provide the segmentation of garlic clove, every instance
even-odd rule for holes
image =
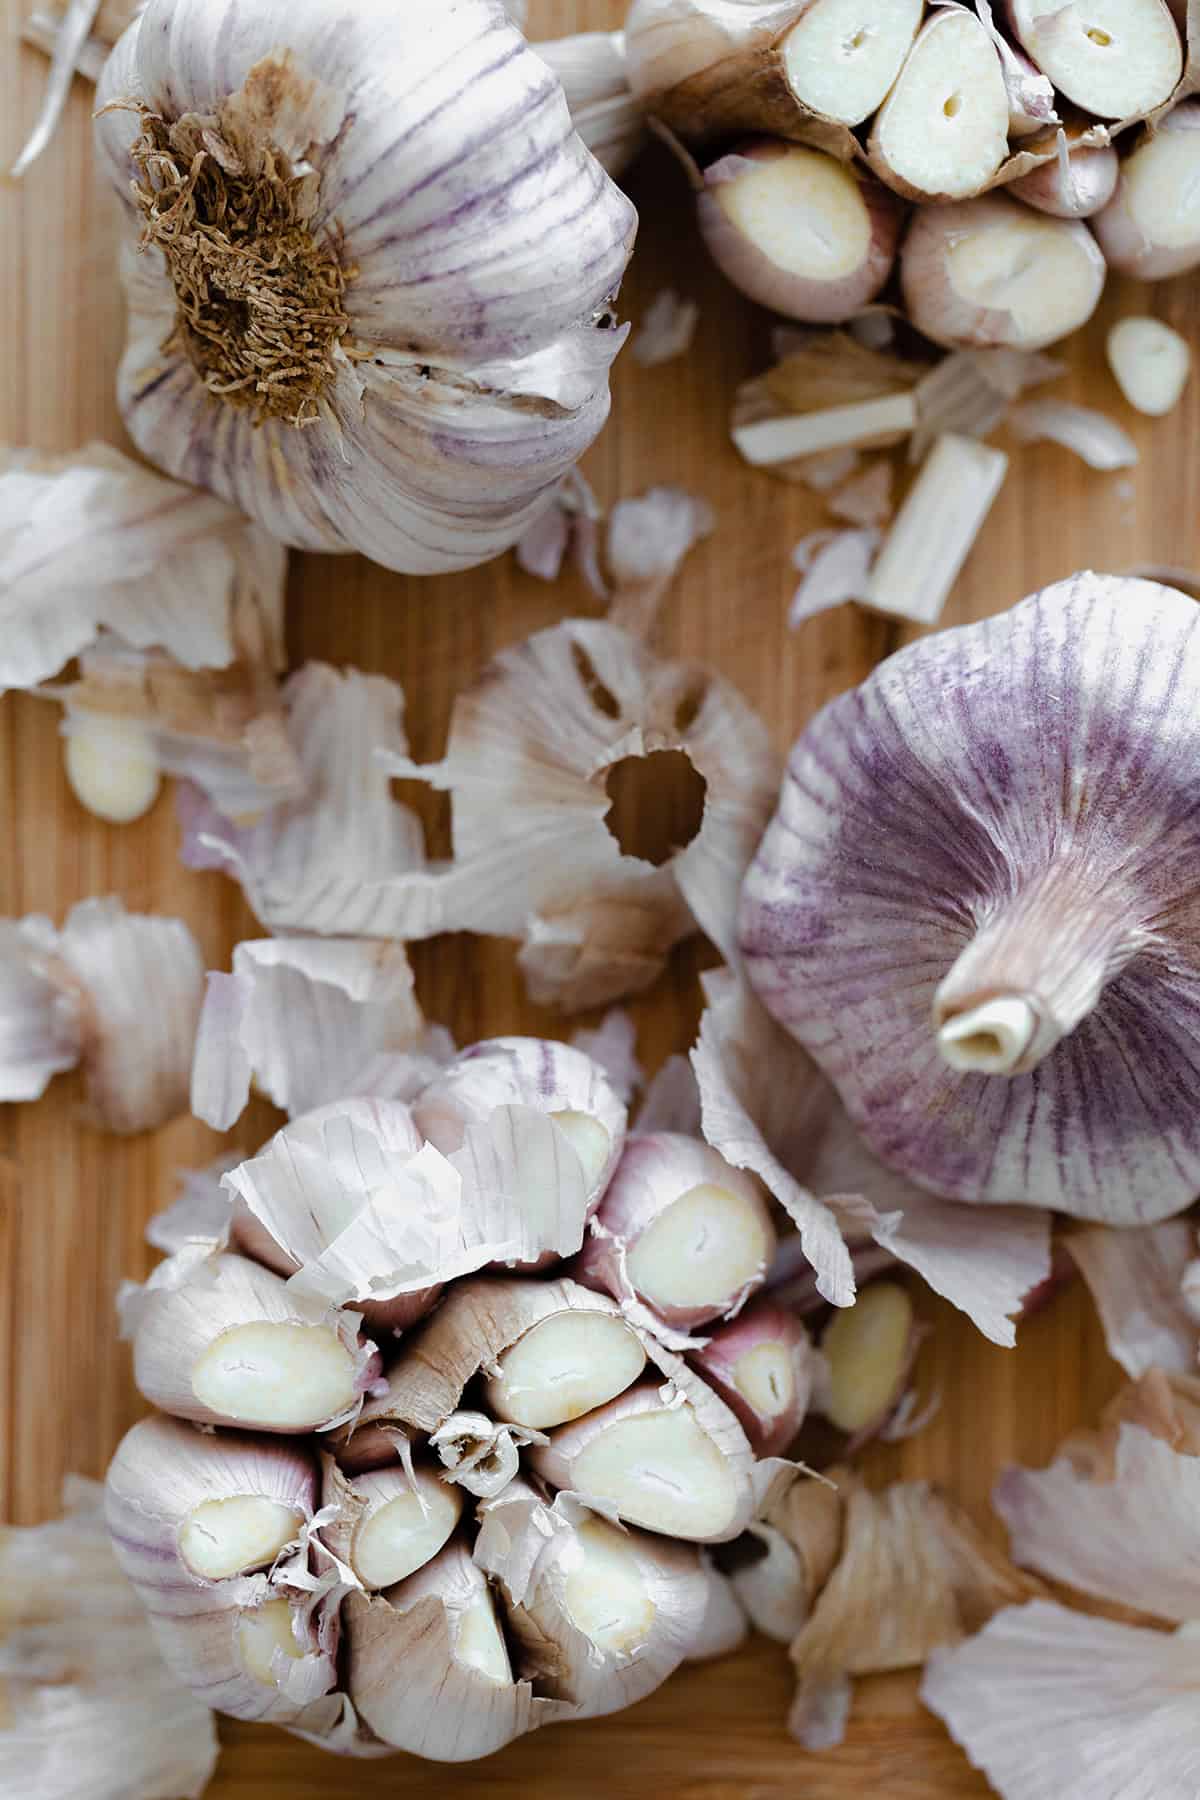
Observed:
[[[808,1409],[815,1375],[812,1345],[801,1322],[783,1308],[760,1298],[713,1334],[706,1346],[692,1356],[693,1366],[732,1409],[756,1452],[765,1455],[783,1455],[796,1437]]]
[[[1086,218],[1098,213],[1112,198],[1119,177],[1120,165],[1116,151],[1110,146],[1080,146],[1070,149],[1064,133],[1060,138],[1060,155],[1008,184],[1010,193],[1025,203],[1055,216],[1071,218]]]
[[[381,942],[290,937],[236,944],[231,975],[209,973],[192,1069],[192,1112],[217,1129],[229,1129],[245,1107],[253,1084],[275,1104],[295,1117],[338,1099],[363,1095],[385,1099],[410,1100],[428,1081],[452,1049],[447,1033],[427,1025],[414,995],[412,971],[402,945]]]
[[[69,785],[82,806],[98,818],[114,824],[128,824],[142,817],[153,807],[161,787],[161,770],[151,734],[140,723],[106,719],[102,716],[72,712],[67,719],[65,765]]]
[[[730,1548],[730,1580],[735,1596],[754,1630],[776,1643],[788,1645],[801,1629],[808,1614],[811,1600],[803,1558],[784,1533],[764,1520],[750,1523],[746,1535]]]
[[[728,1165],[710,1146],[678,1134],[636,1134],[629,1139],[597,1217],[597,1227],[584,1245],[578,1267],[581,1278],[621,1299],[643,1301],[657,1319],[683,1330],[737,1310],[764,1279],[775,1246],[774,1229],[757,1182]]]
[[[0,1784],[13,1793],[71,1796],[87,1792],[90,1800],[159,1800],[187,1794],[197,1800],[212,1776],[219,1753],[212,1712],[169,1672],[156,1646],[142,1607],[114,1560],[96,1485],[74,1478],[66,1483],[65,1516],[36,1527],[0,1530],[0,1676],[7,1702],[0,1732]]]
[[[1109,1354],[1133,1379],[1155,1367],[1186,1374],[1195,1368],[1200,1333],[1189,1303],[1188,1274],[1195,1248],[1195,1228],[1183,1219],[1171,1219],[1152,1226],[1136,1226],[1117,1232],[1093,1225],[1072,1230],[1063,1241],[1085,1281],[1100,1318]]]
[[[298,1536],[303,1521],[301,1515],[277,1502],[256,1496],[235,1496],[227,1499],[202,1501],[190,1513],[180,1533],[180,1555],[190,1571],[206,1580],[219,1580],[272,1564],[277,1555]]]
[[[720,945],[728,942],[733,876],[756,835],[775,759],[762,724],[731,687],[698,666],[661,660],[629,633],[603,623],[577,619],[507,649],[457,702],[445,760],[428,768],[388,755],[382,761],[389,772],[451,790],[455,859],[443,869],[402,878],[396,885],[399,935],[411,940],[445,930],[468,930],[516,938],[532,998],[574,1009],[613,1000],[651,983],[671,946],[699,928]],[[622,853],[606,822],[610,773],[621,764],[644,768],[649,747],[683,753],[707,787],[701,827],[684,845],[667,839],[657,863]]]
[[[135,1378],[143,1394],[163,1410],[198,1423],[233,1425],[287,1433],[331,1428],[357,1413],[379,1366],[373,1343],[359,1339],[360,1316],[320,1307],[305,1309],[279,1277],[245,1258],[196,1245],[175,1254],[125,1300],[124,1319],[134,1343]]]
[[[901,71],[923,17],[921,0],[898,0],[881,12],[867,0],[813,0],[779,41],[779,54],[795,99],[816,114],[851,127],[863,124],[881,106]]]
[[[921,30],[874,121],[869,142],[870,163],[883,180],[905,196],[923,201],[966,199],[986,187],[999,169],[1008,149],[1009,99],[1000,60],[986,27],[973,15],[955,7],[936,10]]]
[[[639,1378],[645,1365],[645,1354],[633,1330],[622,1319],[597,1311],[568,1311],[546,1318],[531,1328],[495,1360],[498,1373],[488,1379],[486,1390],[488,1407],[499,1419],[544,1431],[575,1418],[616,1397]]]
[[[1147,317],[1124,317],[1110,329],[1106,343],[1107,359],[1123,395],[1139,412],[1152,417],[1166,416],[1178,403],[1191,374],[1191,352],[1188,343],[1181,335],[1159,320]]]
[[[821,151],[768,138],[745,143],[704,171],[705,190],[698,197],[698,224],[711,255],[733,284],[753,299],[790,318],[818,322],[846,320],[875,297],[885,283],[894,260],[901,222],[900,207],[875,181]]]
[[[1107,119],[1126,120],[1149,113],[1169,100],[1183,71],[1183,54],[1178,31],[1165,0],[1088,0],[1088,4],[1059,5],[1058,0],[1008,0],[1009,17],[1018,40],[1063,96],[1088,113]]]
[[[464,1504],[461,1490],[425,1469],[418,1469],[410,1482],[405,1470],[384,1470],[361,1475],[349,1485],[366,1505],[354,1532],[350,1558],[352,1567],[368,1591],[390,1587],[416,1571],[440,1551],[457,1526]]]
[[[916,327],[935,342],[952,347],[998,346],[1034,350],[1060,340],[1088,320],[1098,304],[1106,273],[1104,258],[1085,223],[1037,213],[998,191],[952,205],[923,207],[915,213],[901,253],[901,279],[907,311]]]
[[[919,1336],[911,1300],[906,1290],[892,1281],[873,1281],[859,1293],[854,1306],[837,1313],[825,1329],[819,1347],[828,1369],[820,1409],[834,1426],[858,1441],[880,1428],[894,1410],[903,1393],[910,1374]]]
[[[1200,235],[1191,198],[1200,165],[1200,104],[1191,100],[1171,110],[1154,133],[1146,136],[1122,162],[1116,192],[1107,206],[1096,216],[1094,230],[1109,269],[1144,280],[1159,280],[1183,273],[1200,264]]]
[[[700,1628],[685,1660],[689,1662],[709,1661],[734,1653],[742,1647],[748,1634],[748,1620],[730,1579],[714,1566],[709,1552],[701,1552],[701,1566],[708,1584],[707,1603]]]

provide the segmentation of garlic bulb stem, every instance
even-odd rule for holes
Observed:
[[[1001,995],[965,1012],[952,1015],[942,1025],[938,1033],[938,1047],[945,1061],[956,1069],[984,1074],[1011,1074],[1016,1070],[1032,1041],[1039,1023],[1037,1010],[1026,997],[1015,995]]]

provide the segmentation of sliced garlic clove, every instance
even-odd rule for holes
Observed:
[[[882,11],[868,0],[812,0],[779,41],[779,56],[796,100],[819,116],[853,128],[866,122],[884,102],[900,73],[922,20],[922,0],[897,0]]]
[[[1164,416],[1172,411],[1181,398],[1191,373],[1191,351],[1186,339],[1163,322],[1153,318],[1129,316],[1120,320],[1110,329],[1106,342],[1107,360],[1124,397],[1140,413],[1153,417]]]
[[[766,1299],[758,1299],[712,1335],[705,1347],[692,1355],[692,1364],[734,1412],[757,1454],[783,1455],[799,1432],[811,1399],[815,1366],[812,1345],[802,1324],[795,1316]]]
[[[248,1101],[252,1084],[292,1117],[353,1095],[409,1101],[428,1081],[451,1050],[448,1034],[427,1025],[414,994],[412,970],[403,946],[380,942],[289,937],[236,944],[231,975],[209,973],[192,1072],[192,1112],[219,1130],[230,1128]]]
[[[433,1558],[454,1533],[465,1505],[460,1489],[424,1468],[417,1468],[411,1479],[403,1469],[383,1470],[359,1476],[349,1484],[364,1507],[354,1531],[350,1554],[350,1564],[368,1592],[388,1587],[403,1580]]]
[[[605,1404],[638,1380],[645,1365],[645,1354],[634,1331],[622,1318],[595,1310],[563,1311],[534,1325],[496,1359],[496,1372],[486,1383],[487,1406],[497,1418],[544,1432]]]
[[[207,1253],[204,1245],[179,1252],[156,1270],[147,1283],[126,1299],[125,1318],[134,1343],[135,1377],[143,1394],[163,1410],[198,1423],[241,1426],[285,1433],[327,1430],[358,1413],[364,1391],[376,1377],[379,1362],[373,1344],[358,1337],[360,1317],[296,1302],[280,1277],[238,1255]]]
[[[1183,54],[1179,34],[1165,0],[1076,0],[1064,6],[1057,0],[1007,0],[1012,27],[1021,44],[1063,96],[1089,114],[1122,121],[1145,116],[1169,100],[1183,71]]]
[[[920,32],[873,123],[869,144],[870,163],[883,180],[903,195],[925,202],[967,199],[987,186],[1000,168],[1008,148],[1009,96],[999,56],[985,25],[958,7],[935,10]]]
[[[891,270],[900,233],[901,209],[885,189],[859,171],[818,150],[764,138],[742,146],[705,170],[705,188],[698,198],[698,223],[710,254],[732,283],[751,298],[789,318],[820,323],[847,320],[877,296]]]
[[[1200,264],[1200,235],[1192,199],[1200,163],[1200,103],[1189,101],[1171,111],[1153,134],[1147,136],[1122,162],[1116,192],[1107,206],[1095,217],[1094,229],[1108,267],[1118,273],[1153,281],[1184,273]]]

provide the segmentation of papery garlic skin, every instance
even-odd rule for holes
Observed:
[[[55,1074],[74,1067],[81,1055],[83,1038],[81,997],[71,983],[63,981],[56,965],[57,933],[49,920],[35,915],[20,921],[0,920],[0,1095],[6,1102],[39,1099]]]
[[[630,253],[636,216],[571,129],[560,85],[492,0],[420,0],[400,49],[390,6],[367,0],[345,16],[325,0],[272,0],[244,20],[235,7],[153,0],[115,48],[100,84],[99,148],[129,214],[125,271],[131,329],[118,383],[122,412],[141,449],[176,474],[211,486],[285,542],[307,549],[359,550],[390,568],[423,575],[473,566],[515,543],[602,425],[608,409],[607,370],[622,341],[607,313]],[[295,357],[261,361],[281,294],[275,274],[252,302],[262,313],[242,338],[176,335],[176,284],[187,278],[169,225],[159,226],[149,198],[135,206],[130,183],[167,179],[168,163],[140,163],[134,154],[144,127],[179,172],[198,150],[209,154],[198,219],[205,226],[239,158],[250,197],[269,157],[284,171],[284,228],[298,227],[300,293],[321,319],[304,348],[308,373],[297,382]],[[222,288],[201,276],[197,295],[219,324]],[[139,254],[134,243],[145,213],[157,240]],[[259,427],[238,381],[268,417]],[[145,112],[114,109],[131,97]]]
[[[590,32],[534,43],[536,54],[551,67],[560,81],[575,130],[608,174],[616,180],[640,152],[648,135],[643,107],[630,89],[623,31],[606,32]]]
[[[65,1485],[65,1516],[37,1527],[0,1530],[0,1677],[6,1701],[0,1733],[0,1787],[8,1794],[63,1800],[198,1800],[215,1769],[218,1747],[211,1711],[169,1672],[156,1646],[140,1603],[116,1563],[106,1532],[99,1485],[72,1477]]]
[[[827,707],[795,747],[779,810],[745,886],[740,925],[747,972],[767,1007],[819,1062],[872,1150],[921,1186],[956,1199],[1048,1205],[1075,1215],[1131,1224],[1165,1217],[1189,1204],[1200,1182],[1200,1149],[1187,1096],[1200,1088],[1187,1034],[1198,978],[1191,946],[1190,720],[1171,700],[1200,668],[1194,603],[1151,583],[1085,574],[1049,588],[1002,617],[927,640],[887,662],[862,688]],[[1003,996],[1020,1002],[1035,1021],[1029,1041],[1006,1060],[1010,1075],[953,1069],[937,1043],[938,1029]],[[1036,755],[1012,722],[1039,720]],[[1055,703],[1049,715],[1044,684],[1053,666]],[[885,767],[905,780],[876,781],[871,771]],[[980,1038],[989,1059],[1000,1037]]]

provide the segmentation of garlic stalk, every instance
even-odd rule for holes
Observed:
[[[585,33],[533,44],[536,54],[554,71],[562,85],[572,123],[579,136],[609,175],[616,179],[637,156],[647,139],[644,109],[630,89],[623,31]]]
[[[1096,217],[1094,229],[1109,269],[1144,280],[1157,280],[1184,273],[1200,264],[1200,231],[1195,218],[1194,191],[1200,164],[1200,101],[1193,100],[1175,108],[1122,161],[1116,190],[1110,202]]]
[[[681,1662],[702,1628],[709,1595],[698,1552],[692,1546],[617,1527],[560,1497],[550,1506],[524,1481],[516,1481],[480,1508],[481,1526],[473,1554],[476,1564],[497,1583],[505,1598],[505,1615],[518,1669],[542,1692],[573,1704],[583,1718],[615,1713],[656,1689]]]
[[[1185,803],[1190,727],[1171,702],[1193,659],[1194,604],[1150,583],[1085,574],[1051,587],[1000,618],[924,641],[889,661],[858,693],[828,707],[796,746],[777,818],[746,884],[740,928],[748,973],[767,1006],[816,1056],[869,1145],[890,1165],[936,1193],[982,1202],[1040,1202],[1072,1214],[1133,1224],[1161,1218],[1190,1204],[1200,1177],[1200,1153],[1183,1099],[1196,1083],[1188,1037],[1189,830]],[[1045,669],[1054,666],[1055,727],[1036,756],[1013,735],[1013,719],[1043,717]],[[882,759],[905,774],[904,798],[866,775]],[[849,847],[871,844],[866,886]]]
[[[6,1702],[0,1728],[0,1785],[6,1793],[44,1796],[52,1800],[198,1800],[214,1772],[218,1748],[211,1710],[168,1673],[136,1597],[117,1566],[105,1527],[99,1486],[75,1478],[66,1482],[64,1517],[34,1528],[0,1528],[0,1671]]]
[[[198,946],[183,922],[127,913],[118,899],[89,899],[73,909],[60,932],[46,919],[34,915],[20,922],[0,921],[0,1093],[7,1101],[39,1098],[55,1073],[81,1066],[88,1109],[97,1124],[113,1132],[132,1133],[154,1128],[187,1109],[187,1081],[204,980]]]
[[[650,1310],[649,1320],[685,1330],[737,1311],[764,1280],[775,1246],[775,1232],[762,1192],[756,1181],[730,1166],[718,1153],[702,1142],[675,1134],[636,1134],[628,1140],[578,1264],[581,1279],[627,1301],[635,1298]]]
[[[345,1606],[352,1700],[367,1725],[386,1744],[436,1761],[459,1762],[487,1756],[524,1732],[555,1720],[577,1716],[574,1704],[536,1696],[531,1684],[514,1676],[489,1583],[462,1541],[456,1540],[415,1574],[375,1598],[351,1592]]]
[[[53,140],[76,70],[96,82],[115,41],[144,4],[144,0],[68,0],[60,15],[55,10],[36,10],[26,22],[22,35],[26,41],[43,50],[52,59],[38,119],[11,172],[13,180],[22,177]]]
[[[448,930],[471,930],[520,940],[519,960],[534,1000],[576,1008],[606,1002],[650,985],[673,945],[699,928],[728,953],[737,882],[761,825],[775,770],[774,753],[761,722],[732,687],[700,666],[659,659],[628,632],[603,623],[572,620],[504,651],[456,703],[445,760],[429,767],[389,753],[381,761],[389,774],[421,779],[451,792],[454,859],[444,867],[400,876],[383,891],[398,935],[409,940]],[[637,782],[637,832],[627,853],[605,820],[625,778]],[[673,817],[649,777],[664,753],[687,759],[687,783],[669,791],[682,802]]]
[[[152,0],[116,46],[99,86],[101,159],[126,208],[125,275],[131,325],[118,386],[124,420],[142,451],[177,475],[212,487],[284,541],[305,549],[361,551],[390,568],[423,575],[479,564],[517,541],[605,421],[608,369],[623,340],[610,311],[632,244],[636,216],[572,130],[559,81],[509,22],[499,0],[422,1],[399,48],[389,6],[369,0],[344,17],[326,0],[296,6],[273,0],[240,23],[236,54],[210,79],[234,12],[196,0]]]
[[[380,1363],[374,1344],[359,1337],[360,1317],[296,1298],[279,1276],[240,1255],[216,1251],[203,1244],[182,1250],[160,1265],[143,1286],[124,1295],[122,1315],[125,1332],[133,1341],[135,1379],[143,1396],[164,1410],[198,1423],[246,1427],[289,1434],[331,1429],[358,1414],[364,1394],[378,1378]]]
[[[413,973],[402,945],[358,939],[333,940],[290,937],[238,943],[234,948],[232,974],[210,973],[192,1061],[192,1113],[221,1131],[231,1126],[243,1111],[253,1086],[294,1117],[339,1098],[361,1095],[387,1099],[411,1100],[453,1050],[448,1033],[427,1024],[414,994]]]

